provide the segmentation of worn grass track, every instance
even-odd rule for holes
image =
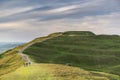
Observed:
[[[82,69],[76,67],[72,67],[56,64],[34,64],[32,65],[31,65],[27,67],[22,66],[22,67],[18,69],[14,72],[8,74],[1,77],[0,80],[120,80],[118,79],[117,78],[118,76],[108,74],[102,73],[95,73],[94,71],[94,74],[88,71],[86,71]],[[115,76],[116,78],[114,78]]]

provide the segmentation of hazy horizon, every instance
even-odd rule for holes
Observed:
[[[0,42],[0,54],[1,54],[6,51],[10,49],[12,49],[17,46],[22,45],[24,43],[16,42]]]
[[[47,0],[0,0],[0,33],[1,39],[0,37],[0,42],[27,42],[32,40],[35,38],[48,35],[48,34],[56,32],[73,31],[91,31],[95,33],[96,34],[107,34],[112,35],[112,34],[116,35],[120,35],[120,0],[51,0],[53,1]]]
[[[26,43],[31,41],[34,40],[35,38],[38,38],[38,37],[48,36],[49,34],[52,34],[52,33],[49,33],[45,35],[39,36],[38,37],[34,37],[33,39],[27,41],[0,41],[0,45],[1,43]],[[97,34],[97,33],[95,33],[96,35],[117,35],[120,36],[120,34],[115,34],[113,33],[113,34],[107,34],[107,33],[104,33],[102,34],[102,33],[99,33]],[[53,33],[56,33],[56,32],[53,32]],[[65,30],[64,32],[66,32]],[[77,30],[76,30],[77,31]],[[84,30],[83,31],[84,31]],[[92,31],[91,32],[92,32]],[[93,33],[94,33],[94,32]]]

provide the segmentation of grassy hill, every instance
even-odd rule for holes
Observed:
[[[67,31],[69,32],[58,33],[54,33],[44,37],[37,38],[30,42],[23,45],[7,51],[1,55],[0,56],[0,80],[120,80],[120,46],[120,37],[116,35],[95,35],[94,33],[86,31]],[[25,61],[23,60],[21,55],[19,55],[19,52],[23,52],[23,53],[28,55],[34,62],[33,64],[27,67],[24,67],[23,64]],[[72,66],[67,66],[70,65]],[[103,73],[106,72],[108,73]],[[112,75],[115,74],[117,75]]]
[[[120,75],[120,36],[114,35],[95,35],[94,33],[85,31],[68,31],[70,32],[59,33],[57,34],[61,34],[60,36],[52,38],[50,38],[44,41],[40,42],[38,42],[27,48],[27,49],[23,52],[31,57],[35,62],[40,63],[50,63],[65,64],[63,65],[69,64],[73,66],[75,66],[83,68],[88,70],[101,71],[110,73]],[[40,39],[42,38],[37,38]]]
[[[33,44],[47,39],[50,38],[60,35],[60,33],[54,33],[56,34],[51,34],[46,37],[43,37],[37,38],[34,40],[28,43],[24,44],[20,46],[18,46],[5,52],[1,54],[0,55],[0,76],[7,74],[14,71],[22,66],[25,62],[22,58],[22,57],[19,53],[19,52],[24,50],[25,47],[29,47],[28,46]]]

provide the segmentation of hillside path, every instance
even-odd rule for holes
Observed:
[[[28,44],[27,45],[18,51],[18,55],[19,53],[21,55],[23,60],[24,60],[28,63],[32,63],[32,62],[28,56],[29,55],[24,54],[23,51],[32,45],[36,43],[34,42]],[[38,44],[38,42],[42,42],[49,39],[54,38],[54,37],[47,37],[49,38],[45,38],[37,42]],[[61,34],[56,36],[55,37],[57,37],[63,35]]]

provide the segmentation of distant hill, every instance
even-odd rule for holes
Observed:
[[[15,47],[23,44],[21,41],[21,43],[19,42],[0,42],[0,53],[1,53],[9,49],[11,49]]]
[[[114,35],[95,35],[94,33],[87,31],[67,31],[69,32],[58,33],[56,34],[61,34],[60,36],[52,38],[46,40],[41,42],[37,42],[31,46],[27,48],[24,52],[24,54],[26,54],[30,56],[35,62],[40,63],[50,63],[65,64],[63,65],[69,64],[73,66],[75,66],[83,68],[88,70],[101,71],[115,74],[120,75],[120,36]],[[38,38],[33,41],[38,40],[38,41],[42,38]],[[47,36],[50,37],[50,36],[51,35]],[[52,35],[54,35],[53,33]]]

